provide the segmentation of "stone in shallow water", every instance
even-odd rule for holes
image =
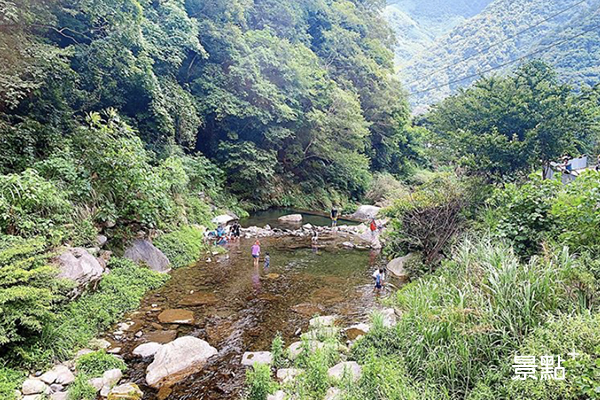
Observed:
[[[142,357],[147,357],[154,356],[159,350],[163,345],[159,343],[153,342],[148,342],[150,343],[145,343],[136,347],[133,351],[132,354]]]
[[[183,297],[179,302],[180,305],[185,306],[195,306],[215,304],[218,300],[216,295],[214,293],[206,292],[199,292],[190,294]]]
[[[271,280],[277,279],[281,276],[280,275],[276,273],[270,273],[266,275],[267,280],[268,279],[273,279]]]
[[[192,311],[181,309],[169,309],[165,310],[158,315],[158,318],[161,323],[182,324],[190,325],[194,323],[194,315]]]
[[[161,331],[157,331],[146,333],[145,337],[148,341],[163,344],[168,343],[174,341],[177,336],[177,331],[173,330],[163,330]]]
[[[320,313],[324,310],[319,306],[314,304],[306,303],[302,303],[292,307],[292,311],[305,316],[312,316]]]
[[[190,336],[186,336],[177,339],[170,343],[165,344],[155,355],[154,360],[147,368],[146,381],[148,385],[155,388],[159,388],[166,385],[171,386],[188,376],[202,369],[206,363],[208,359],[217,353],[216,349],[203,340]]]
[[[270,365],[272,362],[272,356],[271,352],[265,351],[259,352],[245,352],[242,359],[242,365],[251,366],[256,363]]]
[[[302,215],[300,214],[289,214],[291,215],[287,215],[279,217],[278,219],[280,222],[297,223],[301,222],[302,220]]]

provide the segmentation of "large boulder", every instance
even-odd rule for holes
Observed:
[[[299,223],[301,222],[303,218],[301,214],[289,214],[291,215],[287,215],[279,217],[278,219],[280,222],[289,223]]]
[[[392,260],[387,264],[387,270],[397,277],[403,280],[407,280],[409,276],[407,272],[404,267],[406,263],[412,256],[412,254],[409,254],[402,257],[399,257]]]
[[[228,223],[233,221],[237,219],[235,218],[230,215],[225,214],[217,216],[210,221],[218,225],[227,225]]]
[[[78,248],[69,248],[55,259],[59,272],[58,277],[73,281],[78,285],[75,290],[77,294],[81,293],[85,287],[95,283],[101,279],[103,274],[107,271],[103,263],[89,253],[86,249],[77,247]]]
[[[156,388],[166,385],[170,386],[178,382],[188,376],[202,369],[210,357],[217,354],[217,350],[205,341],[191,336],[184,336],[162,346],[154,356],[154,360],[147,368],[146,381],[149,386]]]
[[[375,218],[381,209],[380,207],[369,205],[360,205],[354,213],[350,215],[350,218],[363,221],[370,220],[371,218]]]
[[[36,379],[28,379],[23,382],[21,391],[25,395],[29,395],[45,393],[48,388],[46,384],[40,380]]]
[[[124,257],[138,263],[142,263],[148,266],[151,270],[163,273],[167,273],[171,271],[170,262],[163,252],[154,246],[149,240],[139,239],[134,241],[128,249],[124,252]]]

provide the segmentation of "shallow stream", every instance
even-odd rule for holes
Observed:
[[[145,297],[140,309],[126,316],[136,324],[115,339],[114,328],[106,337],[119,348],[129,367],[128,378],[138,384],[145,393],[144,399],[157,400],[157,391],[145,385],[145,370],[150,360],[142,360],[131,355],[131,351],[140,344],[151,341],[168,342],[184,335],[192,335],[205,340],[220,351],[202,371],[187,378],[173,387],[168,400],[237,399],[243,390],[245,370],[240,363],[242,354],[246,351],[268,350],[277,332],[281,332],[287,345],[298,339],[300,331],[306,331],[309,319],[316,314],[338,314],[346,325],[366,321],[378,295],[373,292],[371,274],[378,260],[378,253],[363,250],[330,248],[312,249],[309,238],[282,237],[262,239],[262,251],[271,253],[271,266],[265,270],[262,260],[258,268],[254,267],[250,253],[253,239],[243,239],[228,246],[229,253],[203,260],[196,265],[176,270],[166,285]],[[162,324],[158,319],[159,312],[166,309],[184,309],[194,312],[194,325]]]

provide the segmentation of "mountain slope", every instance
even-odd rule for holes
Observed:
[[[469,85],[483,72],[536,52],[534,57],[546,60],[557,67],[561,78],[589,84],[596,83],[600,74],[598,66],[600,59],[598,29],[591,29],[600,24],[600,13],[595,12],[600,6],[600,0],[588,0],[572,8],[579,0],[520,0],[516,1],[496,0],[481,13],[456,27],[447,35],[439,39],[428,49],[412,59],[400,72],[407,89],[413,94],[411,100],[414,105],[431,104],[453,93],[459,88]],[[576,39],[571,38],[591,28],[590,32]],[[512,63],[500,70],[515,68]],[[558,47],[546,48],[565,41]],[[462,80],[471,75],[477,76]]]
[[[421,53],[434,44],[436,39],[448,33],[454,28],[465,22],[469,18],[481,12],[492,0],[477,0],[473,1],[451,0],[426,0],[422,1],[410,0],[389,0],[384,11],[384,16],[394,31],[398,40],[396,48],[396,61],[399,66],[406,64],[415,56]]]

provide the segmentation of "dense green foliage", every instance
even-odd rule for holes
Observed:
[[[57,306],[53,309],[55,316],[41,327],[41,332],[29,336],[27,342],[19,346],[5,347],[10,358],[8,360],[21,366],[39,366],[55,360],[62,360],[72,355],[75,350],[84,346],[98,333],[117,321],[125,312],[136,308],[146,291],[156,288],[164,283],[169,277],[137,266],[127,259],[113,258],[110,263],[111,273],[101,280],[97,291],[86,293],[78,299],[63,306]],[[52,285],[53,281],[48,281],[45,285]]]
[[[599,75],[598,62],[598,47],[600,43],[597,26],[600,16],[596,11],[600,4],[598,0],[579,1],[565,0],[532,0],[514,1],[494,0],[480,14],[459,24],[446,35],[441,35],[428,49],[412,59],[401,73],[408,90],[413,93],[428,90],[410,97],[413,104],[424,105],[432,104],[455,92],[458,88],[467,87],[480,77],[479,73],[494,68],[504,71],[514,68],[514,64],[506,64],[529,54],[541,58],[557,68],[562,81],[593,86],[597,84]],[[444,4],[438,4],[442,10]]]
[[[123,372],[127,368],[125,362],[111,354],[107,354],[103,349],[98,351],[85,354],[79,357],[76,362],[76,370],[80,373],[84,373],[91,377],[96,377],[101,376],[106,371],[113,369],[119,369]]]
[[[492,180],[515,180],[535,167],[548,166],[551,161],[559,161],[564,154],[575,156],[591,151],[596,143],[599,131],[597,117],[598,105],[597,92],[574,94],[570,86],[558,83],[556,73],[544,63],[537,61],[520,66],[511,76],[483,78],[471,87],[439,103],[424,119],[424,124],[432,130],[431,140],[438,160],[455,165],[458,163],[472,173],[480,174]]]
[[[8,236],[0,237],[0,348],[5,348],[23,342],[32,336],[40,334],[46,324],[51,320],[53,302],[57,299],[59,284],[53,280],[56,273],[53,267],[48,265],[48,255],[44,253],[47,244],[41,239],[24,239]]]
[[[177,160],[168,161],[178,147],[190,154],[202,152],[228,174],[210,166],[207,178],[213,191],[224,184],[236,195],[245,197],[248,207],[288,203],[317,187],[324,189],[310,200],[325,204],[333,198],[359,197],[368,187],[371,169],[403,173],[406,157],[413,157],[410,132],[403,128],[409,113],[398,82],[393,75],[392,35],[379,16],[380,2],[353,0],[283,2],[279,5],[269,1],[175,1],[164,3],[115,2],[111,0],[76,3],[61,1],[38,4],[29,0],[10,0],[1,3],[13,30],[2,24],[2,29],[10,32],[9,42],[0,42],[1,55],[10,59],[8,46],[20,39],[22,46],[44,45],[50,49],[43,58],[17,53],[6,69],[0,70],[0,79],[13,82],[14,88],[0,98],[0,147],[6,155],[0,162],[0,173],[19,173],[39,161],[58,179],[71,179],[71,193],[89,201],[92,196],[99,206],[97,212],[107,221],[113,218],[138,221],[152,227],[168,223],[178,216],[176,207],[164,190],[165,183],[150,171],[168,166],[173,179],[178,172]],[[111,109],[105,122],[94,114],[82,128],[80,115]],[[82,150],[91,155],[76,163]],[[61,62],[50,68],[50,56]]]
[[[15,391],[19,389],[22,382],[25,378],[25,374],[19,371],[11,369],[4,367],[0,367],[0,395],[4,399],[8,400],[12,400],[16,399]]]
[[[174,268],[178,268],[192,264],[198,260],[202,251],[207,249],[204,240],[204,231],[195,226],[185,226],[178,230],[161,236],[152,243],[163,252],[171,262]]]

